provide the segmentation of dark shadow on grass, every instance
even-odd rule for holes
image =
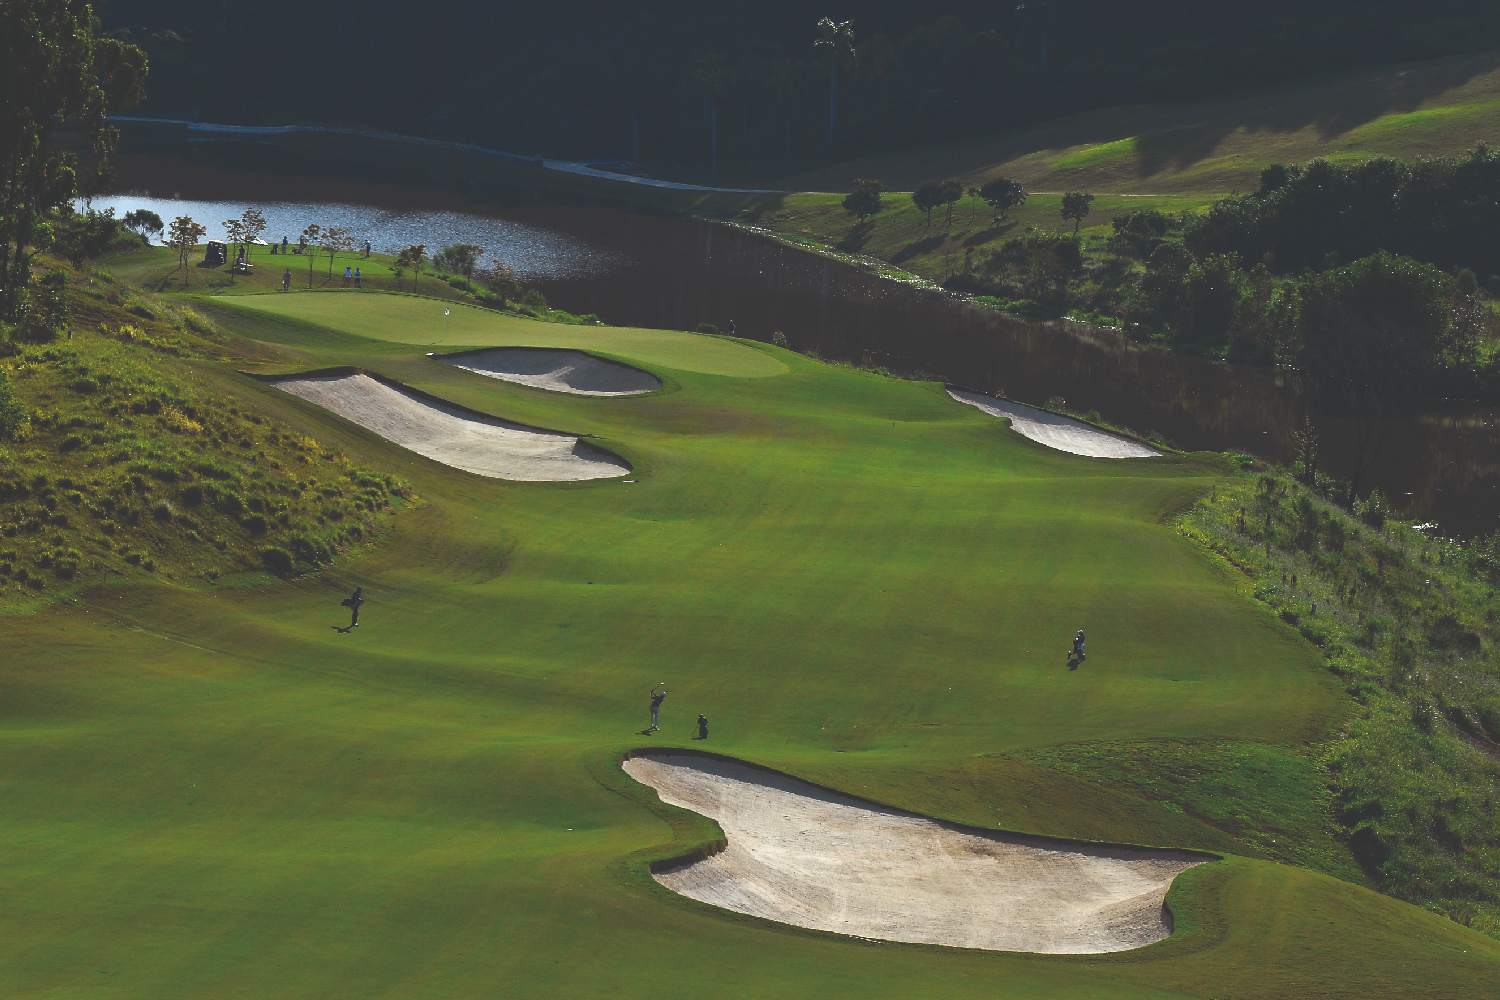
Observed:
[[[902,248],[893,255],[891,259],[893,263],[900,263],[933,250],[942,245],[947,239],[947,232],[943,231],[912,243]]]
[[[856,223],[836,246],[838,250],[846,252],[861,252],[874,228],[874,223],[870,220]]]
[[[1395,73],[1388,67],[1367,70],[1320,82],[1294,84],[1264,93],[1210,101],[1218,121],[1179,125],[1163,120],[1138,132],[1135,148],[1140,174],[1146,177],[1164,170],[1184,170],[1208,158],[1225,138],[1236,131],[1293,132],[1313,125],[1323,140],[1333,139],[1385,115],[1414,111],[1429,99],[1500,67],[1500,54],[1491,52],[1408,64]],[[1192,121],[1195,107],[1207,109],[1204,104],[1163,105],[1161,111]]]
[[[993,240],[1004,234],[1009,232],[1016,228],[1017,223],[1013,220],[993,221],[988,228],[975,232],[965,239],[962,243],[967,247],[978,246]]]

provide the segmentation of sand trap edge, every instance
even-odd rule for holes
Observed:
[[[483,412],[356,366],[341,365],[315,369],[273,373],[239,370],[239,374],[273,388],[277,382],[299,379],[335,378],[362,375],[395,391],[407,394],[428,405],[451,409],[467,417],[483,423],[498,423],[538,434],[575,437],[580,443],[601,453],[622,467],[620,475],[589,480],[507,480],[471,472],[423,455],[394,441],[381,437],[386,442],[436,464],[482,478],[519,485],[531,483],[553,486],[575,486],[593,482],[617,482],[620,476],[634,475],[636,470],[634,465],[618,453],[594,443],[591,435],[533,425]],[[353,423],[336,412],[293,394],[285,393],[347,424]]]
[[[1104,427],[1087,420],[1032,404],[1028,404],[991,392],[943,382],[943,389],[949,400],[988,413],[985,409],[973,402],[959,398],[956,394],[963,393],[986,397],[1071,422],[1096,432],[1100,435],[1145,449],[1151,454],[1128,456],[1092,456],[1079,454],[1036,439],[1015,429],[1011,419],[989,413],[994,419],[1006,419],[1012,432],[1044,448],[1081,457],[1099,457],[1114,461],[1123,461],[1138,458],[1167,457],[1172,451],[1149,442],[1133,433]]]
[[[656,807],[686,812],[712,825],[718,836],[685,851],[666,857],[649,858],[655,851],[650,848],[622,861],[638,863],[644,854],[653,887],[679,902],[694,907],[704,907],[718,915],[770,924],[780,929],[846,941],[853,940],[890,946],[950,949],[963,952],[990,951],[949,944],[907,942],[871,938],[766,918],[703,901],[676,891],[654,877],[675,872],[713,857],[729,849],[728,836],[715,818],[661,800],[658,790],[625,771],[624,764],[634,758],[667,755],[725,762],[751,772],[796,782],[818,791],[853,803],[900,816],[918,818],[957,833],[985,837],[1006,837],[1040,849],[1107,851],[1169,851],[1198,858],[1203,865],[1224,861],[1224,855],[1201,849],[1078,839],[974,826],[927,815],[848,792],[760,764],[691,747],[645,746],[622,752],[615,761],[614,775],[623,776],[634,791],[645,794]],[[1144,950],[1138,947],[1129,951],[1073,954],[1014,951],[993,951],[997,954],[1025,954],[1048,958],[1101,958],[1110,955],[1124,955]],[[1167,931],[1162,939],[1142,947],[1157,947],[1172,941],[1176,935],[1176,917],[1168,898],[1162,900],[1162,915]],[[1173,878],[1166,894],[1169,898],[1184,870]]]
[[[622,399],[661,394],[668,385],[663,378],[650,370],[589,350],[565,347],[537,347],[526,345],[500,345],[449,352],[430,352],[426,355],[429,359],[445,363],[466,371],[499,381],[555,395],[571,395],[585,398]],[[653,383],[650,388],[618,392],[602,391],[560,390],[469,368],[460,362],[466,357],[508,350],[563,354],[582,354],[608,366],[615,366],[643,375]]]

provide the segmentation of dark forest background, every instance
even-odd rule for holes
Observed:
[[[936,6],[871,0],[819,7],[795,0],[620,3],[314,3],[279,0],[109,0],[102,11],[108,31],[146,47],[152,60],[148,113],[234,122],[312,122],[362,125],[555,155],[703,164],[710,122],[716,123],[722,161],[789,161],[854,154],[989,133],[1091,107],[1257,89],[1364,66],[1500,46],[1500,5],[1490,0],[1268,0],[1243,6],[1187,0],[1027,0],[1023,3],[949,2]],[[816,19],[852,20],[857,58],[840,69],[837,137],[828,144],[830,62],[813,47]]]

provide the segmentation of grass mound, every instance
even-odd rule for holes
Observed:
[[[277,419],[231,373],[183,358],[214,345],[177,331],[161,320],[178,307],[133,292],[117,305],[79,293],[74,313],[100,322],[57,343],[29,346],[0,361],[0,369],[26,422],[14,439],[0,445],[0,601],[85,587],[109,576],[150,574],[174,581],[212,580],[231,570],[263,568],[284,576],[326,564],[339,552],[379,531],[393,502],[408,492],[395,479],[352,464],[347,458]]]

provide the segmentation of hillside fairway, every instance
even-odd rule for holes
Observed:
[[[764,345],[661,331],[554,326],[457,306],[445,327],[439,301],[364,290],[199,300],[221,328],[260,343],[261,371],[287,374],[349,365],[498,419],[585,435],[632,465],[629,479],[511,485],[432,462],[267,385],[251,385],[271,412],[365,465],[404,477],[420,499],[380,541],[323,573],[285,583],[251,574],[198,590],[124,581],[50,610],[6,615],[1,663],[0,992],[9,997],[365,998],[763,996],[1264,997],[1483,996],[1500,976],[1500,943],[1346,881],[1258,858],[1257,802],[1314,802],[1324,793],[1315,767],[1296,768],[1306,745],[1335,731],[1348,701],[1313,651],[1163,520],[1219,478],[1212,460],[1100,461],[1049,451],[928,385],[827,365]],[[619,769],[621,755],[643,746],[647,690],[665,680],[671,691],[654,745],[688,748],[696,712],[714,720],[710,749],[885,804],[985,828],[1229,854],[1179,875],[1169,897],[1177,930],[1164,942],[1112,956],[1035,956],[856,941],[756,920],[681,898],[652,881],[648,864],[705,847],[718,833],[703,817],[665,806]],[[1200,814],[1046,768],[1037,755],[1073,746],[1147,755],[1161,744],[1245,748],[1277,762],[1253,788],[1225,780]],[[437,346],[583,349],[657,375],[662,391],[618,400],[549,393],[468,372],[425,355]],[[360,584],[367,600],[358,631],[342,635],[339,599]],[[1080,625],[1089,629],[1089,661],[1069,672],[1066,643]]]
[[[872,156],[779,180],[776,187],[801,191],[847,191],[853,177],[878,178],[891,190],[910,190],[927,179],[956,177],[971,185],[1001,175],[1015,177],[1035,191],[1085,190],[1097,193],[1210,194],[1253,191],[1263,167],[1276,162],[1300,162],[1320,156],[1349,160],[1385,155],[1405,159],[1460,154],[1480,143],[1500,139],[1500,53],[1486,52],[1396,65],[1224,98],[1105,108],[986,138]]]

